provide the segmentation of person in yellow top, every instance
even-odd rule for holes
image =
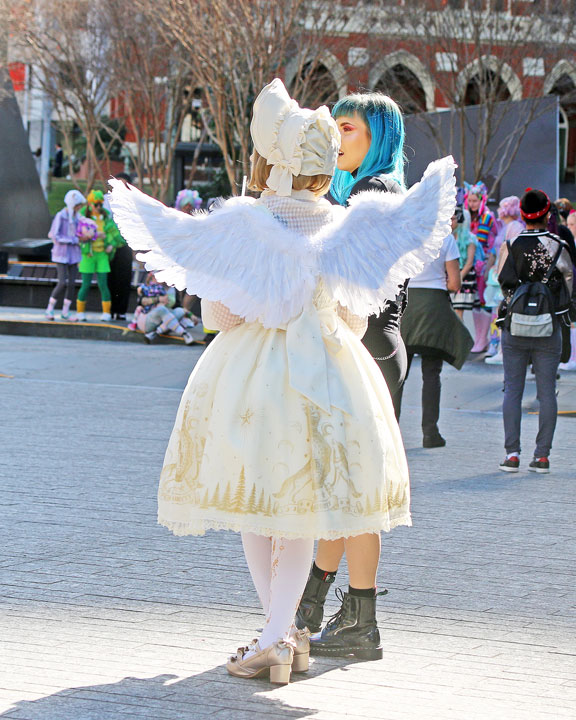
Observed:
[[[122,241],[119,231],[110,214],[103,206],[104,202],[103,191],[93,190],[87,195],[87,204],[81,211],[82,215],[93,220],[97,226],[97,233],[92,240],[80,243],[82,256],[79,268],[82,279],[82,283],[77,300],[77,320],[85,321],[86,301],[93,275],[96,273],[98,286],[101,294],[102,304],[102,321],[111,321],[111,297],[107,280],[110,269],[110,259],[116,248]]]

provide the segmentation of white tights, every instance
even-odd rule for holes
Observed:
[[[242,533],[242,539],[246,560],[258,595],[266,616],[266,621],[259,642],[261,650],[280,639],[287,639],[293,624],[296,611],[308,578],[313,555],[314,541],[310,539],[298,539],[272,538],[249,533]]]

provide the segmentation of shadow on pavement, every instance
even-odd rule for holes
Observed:
[[[115,683],[70,688],[36,700],[17,702],[14,707],[1,714],[0,718],[24,720],[118,720],[122,718],[162,720],[202,720],[209,717],[249,720],[266,717],[287,719],[312,718],[319,711],[313,708],[295,707],[287,704],[277,696],[278,688],[270,684],[268,679],[242,680],[229,676],[224,667],[220,666],[199,674],[181,679],[174,675],[164,674],[149,678],[127,677]],[[317,665],[311,669],[310,676],[316,676],[337,666],[326,667]],[[306,675],[294,675],[293,680],[299,683],[305,679]]]

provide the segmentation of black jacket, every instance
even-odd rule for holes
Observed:
[[[384,330],[399,330],[400,320],[406,304],[407,290],[408,279],[404,284],[398,288],[398,294],[394,301],[390,301],[380,315],[369,317],[369,326],[381,328]],[[356,182],[352,188],[350,194],[352,196],[364,191],[371,190],[375,190],[383,192],[402,193],[403,191],[401,187],[395,180],[384,174],[377,176],[365,177]],[[329,192],[327,199],[333,204],[339,204]]]

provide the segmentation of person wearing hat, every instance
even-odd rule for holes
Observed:
[[[111,321],[111,295],[108,285],[108,275],[110,271],[110,258],[116,247],[125,244],[110,214],[104,207],[104,195],[102,191],[92,190],[87,197],[87,205],[80,211],[83,216],[94,221],[97,226],[97,232],[94,239],[80,243],[82,255],[79,267],[82,279],[82,283],[77,300],[77,320],[85,321],[86,301],[94,273],[96,273],[98,286],[101,294],[102,312],[101,321]]]
[[[70,308],[73,301],[76,280],[78,272],[78,264],[81,259],[81,252],[77,235],[77,228],[79,211],[87,200],[78,190],[73,189],[67,192],[64,199],[65,207],[54,216],[48,236],[53,242],[51,254],[52,262],[56,263],[58,281],[51,294],[45,314],[47,320],[54,320],[54,311],[59,298],[63,293],[64,297],[61,318],[67,321],[70,317]]]
[[[539,426],[533,460],[529,463],[528,470],[547,474],[550,470],[549,456],[557,419],[556,380],[562,349],[561,325],[567,317],[572,292],[573,270],[568,246],[561,238],[546,229],[552,204],[545,192],[528,188],[522,198],[520,205],[522,218],[527,227],[514,240],[502,245],[498,267],[498,278],[504,297],[501,313],[502,325],[502,347],[504,374],[503,420],[504,424],[506,457],[499,467],[504,472],[518,472],[520,465],[520,440],[522,401],[528,364],[532,363],[535,375],[539,405]],[[520,284],[544,282],[551,291],[554,303],[551,335],[530,337],[513,330],[507,308]]]
[[[240,531],[247,563],[266,616],[260,639],[239,649],[226,663],[230,674],[247,679],[269,674],[272,683],[288,683],[291,671],[308,669],[309,642],[306,633],[293,628],[295,613],[309,573],[315,538],[345,538],[350,551],[358,538],[410,524],[408,472],[404,450],[388,387],[379,369],[360,341],[369,315],[379,311],[397,291],[397,285],[439,254],[454,208],[455,187],[453,158],[432,162],[422,181],[405,194],[360,192],[346,209],[325,201],[341,143],[338,129],[326,106],[313,110],[300,107],[277,78],[262,90],[254,104],[251,134],[254,141],[250,185],[261,197],[231,198],[211,214],[187,214],[168,208],[134,188],[112,179],[111,207],[122,234],[160,281],[203,297],[203,322],[220,331],[195,367],[182,398],[162,470],[158,499],[158,521],[178,535],[203,535],[209,528]],[[345,612],[356,621],[359,642],[349,650],[359,658],[374,658],[383,655],[374,618],[376,598],[346,595]],[[402,227],[402,243],[393,242],[397,226]],[[371,638],[362,637],[369,626]]]

